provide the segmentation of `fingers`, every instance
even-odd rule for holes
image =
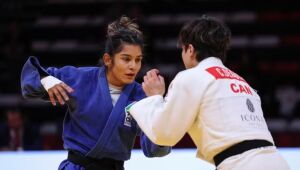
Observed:
[[[63,104],[65,103],[57,87],[53,89],[54,94],[56,98],[61,105],[65,105]]]
[[[69,99],[68,95],[66,93],[65,88],[64,90],[63,86],[57,86],[57,88],[59,92],[62,96],[65,101],[68,101]]]
[[[159,74],[159,70],[157,69],[152,69],[148,72],[154,72],[156,75]]]
[[[146,85],[144,81],[142,84],[142,89],[143,87],[144,92],[147,92],[148,90]]]
[[[143,81],[144,84],[149,82],[148,77],[146,74],[143,78],[144,82]]]
[[[159,74],[159,70],[157,69],[152,69],[154,73],[155,72],[157,74]]]
[[[147,96],[151,96],[152,95],[151,88],[149,88],[149,84],[144,82],[142,83],[142,87],[146,95]]]
[[[75,91],[70,87],[64,83],[59,83],[61,84],[58,84],[48,90],[49,98],[53,106],[56,106],[56,102],[58,101],[61,105],[64,105],[67,100],[68,102],[69,98],[68,93],[71,93]],[[57,98],[57,101],[56,100]]]
[[[151,71],[148,71],[146,74],[147,78],[150,79],[152,78],[152,74]]]
[[[145,74],[147,81],[148,79],[148,82],[152,83],[158,81],[159,81],[158,74],[157,76],[158,72],[159,71],[155,71],[153,68],[150,72],[149,70],[146,75]]]
[[[53,92],[51,92],[53,91],[49,89],[48,93],[49,97],[50,100],[53,106],[56,106],[56,103]]]
[[[159,74],[159,70],[157,69],[151,69],[151,70],[146,73],[146,76],[147,74],[148,78],[151,78],[158,79],[157,75]]]
[[[163,77],[159,75],[159,70],[155,69],[151,69],[153,70],[148,71],[144,77],[144,79],[143,77],[145,83],[148,84],[159,83],[163,83],[164,85],[164,79]]]
[[[160,74],[158,77],[158,78],[160,82],[160,83],[165,84],[164,80],[164,76],[163,78]]]
[[[69,86],[64,83],[61,83],[62,87],[66,90],[67,90],[68,93],[71,93],[75,91]]]
[[[146,95],[149,96],[158,95],[156,94],[163,95],[165,92],[165,84],[164,79],[160,74],[159,76],[159,71],[157,69],[153,69],[149,71],[148,71],[144,77],[143,76],[144,82],[142,83],[142,87]]]
[[[154,79],[158,79],[158,76],[156,72],[155,71],[151,71],[150,74],[150,76]]]

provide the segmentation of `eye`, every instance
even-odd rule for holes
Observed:
[[[131,59],[127,56],[123,57],[122,56],[122,60],[123,60],[127,62],[131,61],[129,60]]]
[[[136,60],[134,60],[138,63],[142,61],[142,58],[136,58]]]

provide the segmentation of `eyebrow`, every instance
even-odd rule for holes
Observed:
[[[133,57],[131,55],[127,54],[121,54],[122,56]],[[143,57],[142,53],[141,55],[137,56],[138,57],[142,58]]]

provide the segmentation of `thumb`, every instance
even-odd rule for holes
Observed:
[[[145,83],[143,81],[142,86],[142,87],[145,92],[146,88]]]

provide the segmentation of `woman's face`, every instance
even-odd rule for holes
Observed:
[[[127,45],[123,45],[123,47],[121,51],[115,54],[116,55],[112,58],[107,54],[105,54],[103,58],[104,62],[108,69],[107,74],[107,78],[109,83],[115,86],[119,87],[123,87],[124,85],[132,83],[134,81],[137,74],[140,70],[141,69],[142,53],[141,47],[139,45],[135,45],[125,44]]]

